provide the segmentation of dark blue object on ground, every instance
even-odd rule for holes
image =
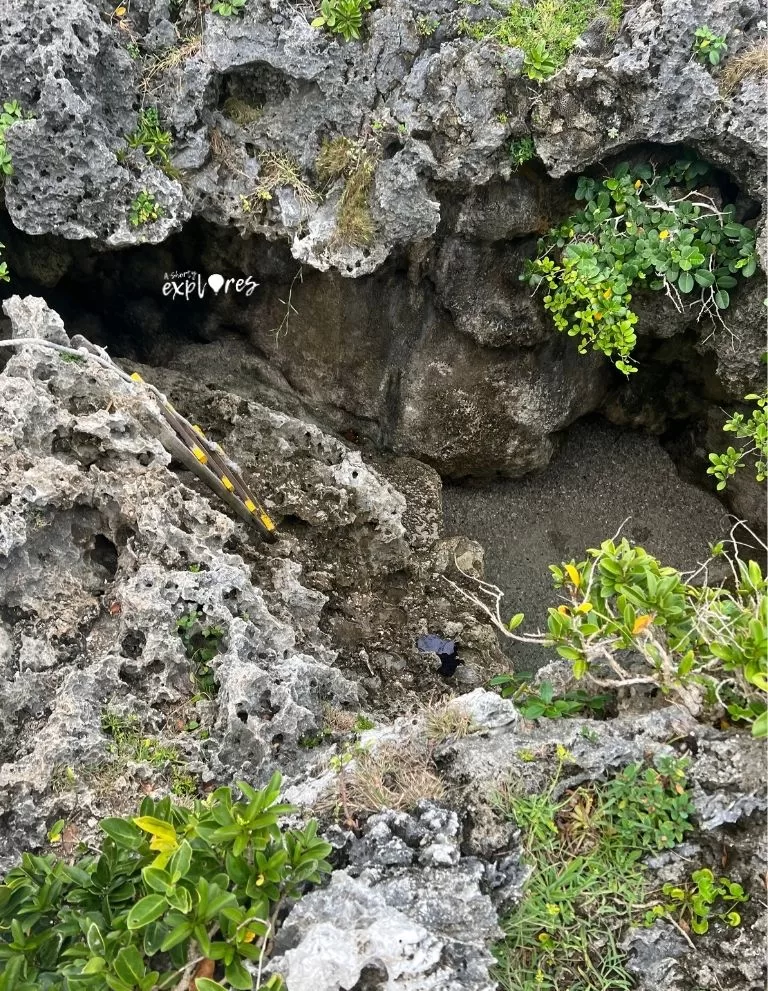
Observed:
[[[417,644],[420,651],[436,653],[440,659],[441,665],[438,673],[449,678],[454,674],[460,661],[457,655],[457,646],[455,640],[446,640],[431,634],[419,636]]]

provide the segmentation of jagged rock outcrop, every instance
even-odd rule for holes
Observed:
[[[439,483],[425,467],[394,462],[392,468],[408,497],[359,455],[311,424],[226,394],[207,395],[210,410],[198,405],[194,412],[245,460],[263,486],[270,511],[286,524],[282,540],[273,547],[261,546],[190,476],[183,482],[169,469],[170,457],[155,436],[145,398],[101,367],[37,347],[22,347],[6,362],[1,399],[0,598],[2,605],[2,676],[0,687],[0,857],[4,866],[44,831],[46,795],[66,767],[95,768],[108,759],[109,738],[102,729],[104,711],[136,714],[148,735],[169,736],[204,780],[230,780],[240,772],[257,781],[276,765],[289,774],[307,762],[300,741],[321,732],[327,706],[356,712],[386,686],[395,706],[397,694],[442,683],[414,643],[419,633],[435,627],[463,636],[467,672],[499,655],[493,634],[456,605],[438,573],[473,544],[439,540]],[[194,610],[203,628],[219,628],[219,651],[212,666],[218,687],[215,703],[201,703],[206,739],[178,733],[168,712],[184,707],[194,691],[193,669],[176,624]],[[15,298],[6,305],[16,336],[66,339],[61,321],[38,300]]]
[[[572,210],[572,174],[624,156],[646,158],[689,148],[724,170],[722,181],[752,223],[763,193],[764,116],[759,80],[746,76],[731,93],[690,53],[695,26],[705,23],[727,35],[731,57],[766,41],[760,4],[646,2],[627,6],[618,31],[599,18],[583,35],[563,70],[542,86],[525,77],[521,51],[470,38],[463,25],[502,17],[493,5],[386,1],[366,14],[363,41],[351,43],[311,27],[305,11],[270,0],[249,0],[240,16],[224,18],[194,5],[136,0],[120,18],[85,0],[55,9],[26,0],[13,0],[0,43],[2,93],[34,116],[9,127],[6,140],[16,168],[4,185],[11,230],[3,233],[16,276],[71,294],[98,278],[117,280],[118,320],[104,320],[116,297],[105,292],[97,315],[105,341],[120,327],[131,340],[154,340],[157,328],[182,317],[161,299],[161,273],[195,268],[250,275],[262,285],[247,306],[220,293],[215,307],[184,314],[184,324],[209,341],[236,328],[279,376],[283,394],[298,394],[329,423],[363,433],[377,444],[427,460],[445,474],[521,474],[542,468],[552,456],[558,433],[605,402],[636,426],[667,430],[681,404],[656,383],[643,388],[645,410],[636,414],[636,385],[618,388],[604,360],[578,356],[573,341],[556,334],[538,299],[517,279],[536,237]],[[675,310],[660,294],[636,294],[645,367],[683,365],[702,410],[740,398],[762,382],[764,280],[759,276],[733,293],[729,331]],[[347,177],[325,178],[317,163],[324,141],[347,138],[366,171],[364,206],[372,232],[370,243],[345,241],[339,214]],[[127,146],[142,107],[155,107],[172,140],[166,170],[159,155]],[[164,242],[151,269],[139,262],[129,272],[118,258],[91,257],[67,243],[85,237],[101,248]],[[130,204],[146,188],[163,208],[156,223],[132,226]],[[532,135],[539,161],[513,172],[509,143]],[[273,334],[295,306],[289,347],[279,346]],[[53,236],[48,253],[13,230]]]
[[[727,843],[730,875],[750,893],[742,926],[724,954],[715,934],[693,950],[675,943],[670,923],[627,935],[625,950],[638,973],[669,974],[670,986],[686,991],[707,971],[735,991],[758,988],[762,925],[755,879],[764,875],[765,855],[758,838],[765,814],[760,743],[742,734],[707,728],[672,706],[600,722],[578,719],[525,721],[512,702],[479,688],[437,706],[423,703],[447,688],[413,644],[417,634],[433,628],[461,640],[464,669],[452,684],[470,685],[502,663],[492,630],[467,612],[441,576],[451,571],[455,556],[465,572],[482,573],[482,551],[468,540],[440,538],[439,478],[428,468],[408,459],[366,458],[306,420],[220,390],[177,370],[142,370],[237,457],[283,527],[277,545],[261,545],[190,475],[179,476],[154,431],[145,393],[85,358],[26,345],[11,353],[0,376],[0,871],[12,866],[24,849],[42,849],[52,820],[67,820],[63,852],[95,839],[98,817],[132,812],[142,795],[166,793],[180,771],[201,793],[241,777],[260,784],[278,767],[284,774],[286,795],[306,816],[317,815],[335,851],[331,883],[308,894],[286,914],[269,967],[286,978],[289,991],[336,991],[356,984],[395,991],[492,991],[491,943],[499,936],[499,918],[518,904],[529,872],[516,824],[498,812],[495,796],[505,787],[560,796],[584,783],[603,781],[630,762],[670,753],[685,740],[697,827],[683,846],[648,863],[660,880],[679,879],[695,857],[712,860]],[[40,299],[13,297],[5,306],[13,334],[66,344],[66,326]],[[207,691],[200,694],[192,636],[216,640]],[[411,798],[390,784],[404,768]],[[362,784],[372,769],[382,776],[379,790]],[[349,737],[361,709],[372,716],[357,733]],[[132,731],[141,750],[124,749]],[[553,753],[563,772],[552,782]]]

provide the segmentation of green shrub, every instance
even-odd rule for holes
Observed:
[[[569,603],[548,609],[549,642],[563,658],[572,662],[576,677],[586,676],[603,687],[638,684],[656,685],[666,694],[697,712],[705,703],[721,705],[733,720],[747,722],[756,736],[768,736],[768,584],[757,562],[730,561],[736,580],[734,589],[691,584],[675,569],[663,566],[643,549],[624,540],[602,542],[600,549],[589,549],[587,560],[550,567],[556,587],[564,590]],[[609,681],[594,676],[594,668],[600,664],[612,674]],[[639,671],[632,669],[633,657],[643,662]]]
[[[512,140],[509,149],[509,153],[516,169],[528,161],[536,157],[536,151],[533,139],[529,136]]]
[[[10,277],[6,262],[1,260],[0,261],[0,281],[8,282],[10,281]],[[2,249],[6,246],[0,242],[0,259],[2,259]]]
[[[136,227],[157,221],[163,213],[163,209],[156,201],[152,193],[144,189],[137,196],[132,203],[130,209],[130,220],[132,225]]]
[[[747,420],[743,413],[734,413],[724,425],[723,430],[734,433],[738,438],[748,442],[738,450],[730,445],[724,454],[709,454],[711,465],[706,471],[717,479],[717,490],[724,490],[730,477],[746,464],[744,459],[755,456],[755,480],[762,483],[768,476],[768,413],[765,408],[768,404],[768,390],[760,394],[750,394],[744,397],[746,401],[755,402],[755,407]]]
[[[693,50],[694,56],[700,61],[714,66],[718,65],[727,52],[726,37],[715,35],[708,26],[703,26],[696,29]]]
[[[609,841],[619,844],[633,860],[648,852],[670,849],[682,842],[685,833],[693,828],[690,821],[694,808],[687,790],[687,761],[668,757],[658,757],[655,767],[644,768],[639,762],[628,766],[601,791],[602,809],[606,817],[606,829]]]
[[[363,13],[371,9],[374,0],[321,0],[320,13],[311,23],[312,27],[319,28],[324,28],[333,33],[341,34],[345,41],[359,40],[363,17]]]
[[[277,820],[295,809],[278,803],[281,779],[276,773],[266,788],[256,791],[244,782],[237,783],[244,797],[237,801],[226,786],[189,808],[173,803],[168,796],[160,801],[144,798],[138,818],[106,818],[99,823],[104,836],[100,851],[89,852],[70,865],[52,855],[23,854],[21,865],[9,872],[0,890],[0,986],[5,991],[151,991],[188,987],[197,964],[204,960],[214,961],[219,977],[197,979],[197,991],[223,991],[227,988],[253,989],[254,981],[242,961],[262,962],[269,949],[281,906],[300,897],[307,884],[316,883],[331,869],[326,859],[332,848],[317,837],[314,821],[301,830],[281,831]],[[262,988],[278,988],[276,978]]]
[[[757,265],[754,231],[735,221],[735,208],[727,205],[719,212],[710,199],[694,188],[710,173],[707,164],[693,160],[682,160],[658,170],[652,166],[619,165],[610,178],[602,181],[583,176],[578,180],[576,199],[586,202],[583,209],[539,241],[536,258],[527,264],[521,278],[535,287],[546,286],[544,305],[558,330],[580,338],[579,349],[582,354],[590,347],[611,357],[618,369],[628,375],[637,370],[630,357],[636,342],[634,327],[638,318],[630,307],[634,285],[665,292],[679,311],[698,305],[700,317],[707,313],[722,324],[721,312],[730,305],[729,290],[736,286],[739,272],[745,278],[754,275]]]

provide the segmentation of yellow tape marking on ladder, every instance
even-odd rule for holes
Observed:
[[[234,486],[230,479],[225,475],[220,476],[221,483],[225,486],[224,487],[230,491],[234,491]]]
[[[191,449],[192,453],[200,463],[204,465],[207,464],[208,459],[206,453],[199,447],[195,445]]]
[[[205,439],[205,435],[202,429],[199,425],[195,424],[191,427],[201,438]]]
[[[133,372],[130,377],[133,381],[138,382],[142,382],[144,381],[140,374],[136,372]]]
[[[260,519],[265,528],[271,531],[275,529],[275,525],[268,516],[264,513],[260,514]]]

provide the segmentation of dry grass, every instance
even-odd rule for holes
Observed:
[[[346,137],[340,137],[324,141],[322,145],[316,161],[318,176],[322,182],[333,181],[343,176],[348,176],[359,160],[363,150],[359,144]]]
[[[215,126],[211,131],[210,138],[211,153],[215,159],[224,165],[235,174],[245,177],[245,173],[240,166],[240,156],[237,149],[222,134]]]
[[[370,244],[374,233],[374,227],[369,206],[369,198],[375,167],[373,160],[367,159],[349,178],[340,199],[335,238],[340,243],[360,247]]]
[[[751,76],[759,78],[768,76],[768,40],[763,40],[741,54],[729,59],[720,76],[720,82],[723,93],[732,94],[744,79]]]
[[[240,126],[246,126],[255,122],[262,116],[263,108],[254,106],[236,97],[229,97],[224,103],[222,108],[225,115],[235,123]]]
[[[429,740],[439,742],[450,738],[455,739],[461,739],[480,729],[474,721],[471,715],[454,705],[430,706],[425,709],[426,736]]]
[[[428,749],[411,743],[405,745],[383,744],[374,751],[355,753],[354,762],[340,770],[336,790],[319,803],[318,812],[326,812],[343,808],[347,817],[372,814],[384,810],[411,811],[421,799],[440,800],[445,796],[445,788],[439,777],[435,774]]]
[[[158,77],[182,65],[185,61],[199,52],[202,45],[202,35],[193,35],[183,40],[180,44],[153,58],[147,67],[142,77],[141,85],[145,92],[151,88],[153,81]]]
[[[262,168],[257,195],[270,194],[276,189],[283,187],[291,188],[304,206],[309,206],[317,200],[317,195],[307,183],[303,180],[297,163],[287,156],[274,152],[265,152],[260,157]]]
[[[327,704],[323,708],[323,727],[334,733],[341,734],[346,734],[350,733],[354,730],[358,717],[356,712],[347,710],[343,710]]]
[[[369,206],[369,198],[375,170],[376,160],[360,142],[344,137],[338,137],[323,143],[316,162],[318,176],[322,182],[330,183],[340,179],[346,180],[339,202],[336,231],[333,240],[336,245],[367,246],[373,238],[374,228]]]

